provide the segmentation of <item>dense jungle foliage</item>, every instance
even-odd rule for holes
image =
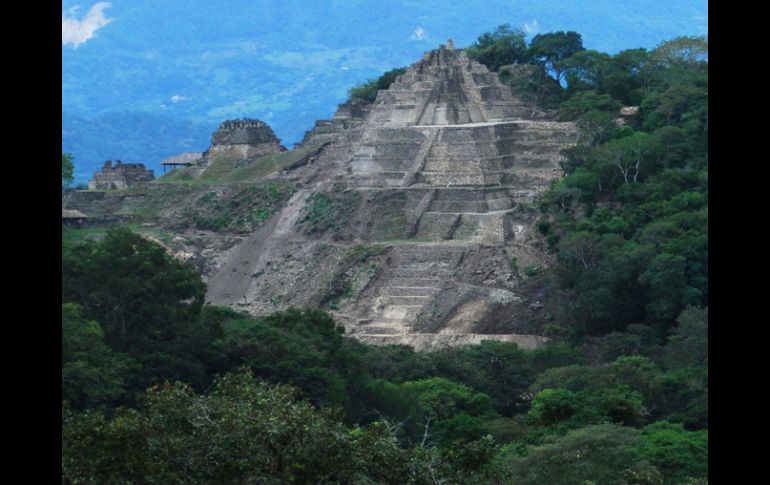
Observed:
[[[226,308],[204,305],[205,286],[197,273],[172,259],[161,247],[126,229],[112,229],[104,239],[75,244],[63,237],[62,288],[62,483],[183,483],[592,484],[708,484],[708,55],[706,38],[676,38],[652,50],[634,49],[611,55],[585,49],[577,32],[539,34],[527,45],[524,34],[505,25],[480,37],[467,51],[518,90],[530,92],[543,109],[557,109],[560,119],[579,123],[581,142],[565,153],[564,176],[542,197],[539,228],[559,262],[552,272],[559,312],[547,329],[553,343],[536,350],[523,350],[513,344],[488,341],[476,346],[418,354],[405,346],[371,347],[346,337],[329,315],[317,309],[297,309],[256,319]],[[512,63],[531,65],[530,80],[510,78]],[[368,96],[393,82],[391,78],[364,85]]]

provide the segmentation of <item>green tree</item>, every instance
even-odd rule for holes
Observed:
[[[681,424],[674,424],[664,421],[660,421],[645,427],[642,431],[639,447],[640,457],[658,468],[663,474],[665,478],[664,484],[671,485],[683,483],[688,479],[706,479],[708,475],[708,431],[704,430],[695,432],[685,431]]]
[[[62,153],[62,187],[67,187],[73,182],[74,178],[74,162],[73,164],[74,156],[69,153]]]
[[[529,55],[538,62],[546,67],[549,71],[553,72],[555,80],[560,83],[566,72],[567,66],[564,62],[569,58],[576,53],[584,49],[582,45],[582,38],[580,34],[572,31],[566,32],[561,31],[557,32],[536,35],[532,40],[529,47]]]
[[[466,52],[469,57],[487,66],[490,71],[497,71],[501,66],[514,63],[524,63],[528,61],[527,53],[527,49],[524,32],[518,29],[512,29],[509,24],[501,24],[495,31],[485,33],[478,37],[475,43],[467,48]]]
[[[528,419],[537,423],[543,426],[548,426],[568,420],[587,407],[578,394],[566,389],[546,389],[537,394],[533,400],[532,405],[528,414]]]
[[[270,387],[254,380],[248,373],[237,373],[218,379],[210,395],[198,396],[185,384],[165,385],[149,392],[139,410],[122,411],[109,422],[97,414],[65,415],[63,430],[63,478],[76,482],[110,483],[128,481],[147,483],[201,483],[266,482],[315,483],[321,480],[352,478],[351,464],[358,462],[350,433],[326,412],[314,410],[309,404],[295,401],[294,391],[287,387]]]
[[[116,350],[123,351],[146,347],[153,348],[160,342],[172,338],[195,320],[203,304],[205,287],[197,273],[170,257],[164,248],[125,228],[118,228],[109,231],[105,238],[97,243],[89,242],[65,249],[62,265],[62,295],[64,300],[81,304],[85,317],[97,319],[104,328],[106,341]]]
[[[445,446],[456,440],[468,441],[480,438],[487,433],[483,422],[497,416],[492,407],[489,396],[475,391],[468,386],[440,377],[405,382],[397,387],[385,381],[377,381],[368,388],[373,395],[372,406],[379,411],[391,413],[390,418],[402,424],[408,442],[424,445],[438,443]]]
[[[594,90],[587,90],[576,93],[561,105],[559,113],[560,119],[566,121],[577,120],[587,113],[597,111],[617,116],[618,112],[621,107],[621,103],[606,94],[600,94]]]
[[[647,269],[640,276],[639,281],[646,287],[650,298],[647,307],[647,318],[651,323],[667,327],[671,326],[675,318],[687,303],[698,303],[687,300],[691,294],[688,290],[686,270],[686,259],[681,256],[664,253],[654,257]]]
[[[217,350],[210,344],[221,336],[221,329],[201,313],[205,288],[198,273],[169,256],[164,248],[125,228],[109,230],[104,240],[73,245],[63,243],[62,268],[62,300],[80,305],[84,318],[99,322],[104,333],[104,341],[114,351],[127,354],[139,362],[141,368],[131,381],[132,390],[140,391],[150,384],[169,379],[179,379],[201,388],[209,383],[207,360]]]
[[[684,309],[677,318],[677,326],[668,340],[664,355],[664,363],[671,368],[691,367],[708,364],[708,308],[693,307],[691,306]]]
[[[633,135],[609,141],[603,148],[608,157],[611,164],[621,173],[626,184],[637,182],[643,165],[647,159],[651,149],[647,133],[634,133]]]
[[[465,385],[490,397],[490,401],[495,410],[505,416],[511,416],[518,412],[523,404],[522,395],[534,379],[532,368],[532,356],[513,343],[491,341],[482,341],[479,345],[444,350],[431,355],[436,367],[436,374],[451,380]]]
[[[131,359],[124,354],[114,352],[104,343],[102,329],[98,323],[82,317],[80,306],[66,302],[62,307],[62,399],[75,409],[103,407],[124,394],[125,388],[124,376],[133,363]]]
[[[558,244],[560,254],[574,265],[582,267],[585,271],[595,267],[601,255],[602,249],[602,241],[600,237],[592,233],[582,231],[570,234]]]
[[[598,92],[606,93],[605,79],[611,76],[611,72],[615,67],[612,61],[612,57],[607,54],[592,50],[581,50],[576,52],[564,61],[565,77],[569,92],[588,90],[594,90]]]
[[[610,74],[604,78],[604,88],[606,92],[626,105],[639,105],[642,99],[650,93],[653,79],[654,69],[648,52],[643,48],[624,50],[615,55],[612,60],[614,67]]]
[[[356,352],[343,345],[342,330],[328,313],[314,309],[300,310],[291,308],[286,311],[256,319],[233,312],[223,324],[225,334],[222,345],[230,366],[248,366],[255,375],[270,382],[292,384],[301,390],[301,396],[316,406],[345,408],[349,417],[359,417],[363,410],[354,408],[359,393],[363,393],[368,376],[363,372],[360,357]]]
[[[708,62],[708,40],[706,36],[682,36],[660,43],[652,52],[653,59],[665,67],[694,67],[700,64]]]
[[[612,485],[627,485],[632,477],[636,477],[636,481],[630,483],[654,485],[661,484],[661,476],[658,470],[639,458],[636,449],[640,441],[639,433],[636,429],[605,424],[581,428],[541,445],[528,447],[526,456],[519,456],[512,450],[503,453],[498,459],[512,468],[513,482],[519,485],[570,485],[588,483]]]
[[[379,90],[385,90],[389,88],[391,84],[395,81],[397,77],[405,73],[407,69],[405,66],[400,68],[396,68],[386,72],[376,79],[371,79],[360,85],[354,87],[349,90],[349,95],[351,98],[363,100],[370,102],[375,102]]]
[[[208,394],[198,395],[187,385],[179,383],[157,386],[147,392],[136,409],[121,408],[109,419],[97,412],[75,413],[62,407],[62,481],[68,483],[407,483],[418,485],[441,483],[464,483],[468,484],[507,483],[504,470],[489,464],[497,449],[490,438],[450,444],[443,449],[421,446],[409,449],[400,448],[388,422],[379,421],[367,427],[345,427],[328,411],[298,400],[294,389],[286,386],[271,386],[255,379],[250,372],[242,370],[217,379]]]

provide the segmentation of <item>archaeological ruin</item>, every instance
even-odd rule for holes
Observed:
[[[211,144],[207,151],[203,154],[203,158],[212,158],[218,156],[234,156],[240,158],[247,158],[286,151],[276,136],[271,127],[261,120],[246,118],[242,119],[228,120],[221,123],[217,131],[212,135]]]
[[[119,160],[115,161],[108,160],[104,164],[101,170],[93,174],[93,178],[88,184],[89,190],[101,190],[124,189],[140,182],[152,181],[155,177],[153,171],[145,168],[144,164],[138,163],[123,163]]]
[[[556,122],[554,114],[518,97],[492,72],[449,43],[425,54],[371,103],[353,99],[341,105],[331,120],[319,120],[292,152],[286,152],[269,126],[260,120],[233,120],[222,123],[199,161],[160,178],[135,196],[112,196],[91,200],[79,194],[68,194],[68,208],[77,209],[90,217],[106,212],[155,214],[155,223],[171,234],[175,252],[194,255],[207,284],[207,303],[229,306],[259,316],[293,307],[319,307],[329,310],[350,336],[372,344],[406,344],[420,350],[475,343],[488,339],[514,342],[531,349],[547,340],[533,322],[545,319],[548,286],[528,276],[553,264],[544,236],[536,230],[539,194],[561,175],[562,150],[577,143],[578,131],[574,122]],[[250,209],[255,200],[273,201],[274,209]],[[275,167],[267,172],[248,172],[264,166]],[[203,177],[197,185],[177,183]],[[285,165],[272,161],[285,156]],[[142,203],[154,209],[142,211]]]
[[[513,258],[534,264],[548,264],[544,249],[533,244],[534,205],[537,195],[561,174],[559,152],[577,141],[577,129],[573,123],[557,122],[548,114],[515,98],[495,74],[449,45],[427,53],[369,106],[358,106],[353,102],[344,103],[333,120],[317,123],[300,145],[326,143],[313,162],[276,177],[289,178],[300,187],[274,222],[273,231],[243,242],[243,252],[236,247],[218,271],[209,279],[209,298],[214,304],[237,305],[257,315],[314,301],[305,286],[329,287],[330,276],[345,279],[344,293],[350,295],[336,304],[335,316],[355,338],[375,344],[405,343],[420,349],[479,341],[483,338],[515,341],[528,348],[543,342],[540,336],[517,334],[515,321],[504,334],[489,326],[489,319],[511,318],[523,303],[517,292],[521,277],[509,262]],[[343,274],[327,273],[318,258],[344,259],[345,253],[361,245],[381,245],[383,252],[370,273],[356,267]],[[301,227],[319,200],[338,201],[348,208],[333,234],[303,234]],[[291,269],[280,265],[290,257]]]

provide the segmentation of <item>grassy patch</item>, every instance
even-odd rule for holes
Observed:
[[[371,257],[382,254],[386,250],[388,246],[380,244],[372,244],[370,245],[357,245],[352,248],[348,256],[351,259],[359,263],[363,263]]]
[[[153,183],[170,183],[189,182],[193,180],[193,170],[189,167],[185,167],[181,168],[178,168],[164,174],[156,179]]]
[[[404,238],[404,232],[408,222],[405,210],[407,199],[405,191],[389,191],[376,194],[377,199],[372,205],[373,211],[371,235],[373,239],[387,241],[399,240]]]
[[[525,273],[528,277],[532,277],[538,274],[542,268],[538,265],[530,265],[525,268]]]
[[[94,240],[99,239],[104,236],[109,228],[103,227],[75,228],[62,225],[62,240],[71,243],[76,244],[88,240]]]
[[[263,225],[293,193],[294,189],[286,184],[270,183],[244,187],[232,195],[220,195],[216,192],[210,191],[198,199],[194,205],[187,210],[187,214],[198,228],[218,232],[225,232],[248,233]]]
[[[331,284],[321,304],[333,310],[337,310],[342,300],[349,298],[362,288],[362,281],[368,281],[376,272],[378,265],[373,261],[366,265],[370,258],[380,255],[385,252],[389,246],[379,244],[357,245],[347,251],[340,262],[331,280]]]
[[[190,167],[175,170],[157,179],[154,183],[169,184],[209,184],[244,183],[255,182],[270,174],[283,169],[298,161],[318,148],[313,146],[295,149],[276,154],[267,155],[249,160],[230,156],[216,156],[209,166],[201,174],[197,179],[193,177],[194,169]]]
[[[351,218],[360,202],[360,195],[354,191],[344,193],[338,188],[328,193],[317,192],[308,197],[305,213],[298,223],[305,234],[329,233],[334,237],[339,236],[344,226],[349,223]]]
[[[223,178],[224,181],[237,182],[255,181],[267,175],[283,169],[296,162],[318,148],[316,147],[304,147],[277,154],[263,156],[248,164],[238,167],[233,170]]]
[[[459,240],[464,240],[472,238],[476,233],[478,229],[479,225],[479,218],[472,218],[465,216],[461,216],[460,221],[458,226],[454,232],[452,239]]]
[[[109,230],[119,226],[103,226],[80,228],[69,227],[62,225],[62,240],[74,244],[78,244],[87,240],[98,240],[105,236]],[[147,226],[137,223],[133,223],[123,226],[128,228],[132,231],[141,234],[153,234],[167,244],[171,242],[172,236],[156,226]]]

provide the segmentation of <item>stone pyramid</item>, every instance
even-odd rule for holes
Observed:
[[[281,212],[256,233],[234,248],[209,281],[209,301],[244,308],[257,315],[294,306],[331,304],[336,317],[354,337],[375,344],[403,343],[422,349],[479,342],[484,339],[515,341],[528,348],[544,342],[543,337],[521,333],[529,300],[518,293],[524,277],[511,261],[538,267],[550,264],[541,239],[533,228],[536,218],[536,195],[560,175],[561,150],[577,142],[576,125],[551,121],[548,114],[519,100],[486,67],[469,59],[463,50],[454,49],[450,43],[425,54],[369,105],[352,102],[341,105],[333,120],[318,122],[301,144],[319,148],[301,164],[272,177],[295,182],[299,188]],[[324,209],[333,213],[323,228],[309,230],[307,222]]]

